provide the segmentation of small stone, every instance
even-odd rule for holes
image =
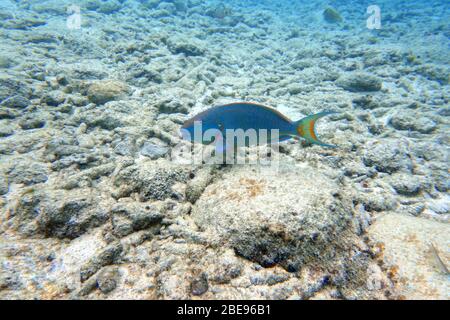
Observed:
[[[86,119],[86,124],[87,122],[89,126],[98,127],[99,127],[106,130],[112,130],[116,128],[121,127],[123,126],[123,122],[118,117],[111,115],[107,114],[103,114],[96,117],[93,117],[89,119]]]
[[[365,211],[376,211],[378,212],[392,210],[396,208],[398,204],[396,197],[389,192],[381,191],[377,190],[371,193],[365,193],[361,194],[358,198],[358,202],[362,204]]]
[[[0,274],[0,291],[5,289],[9,289],[16,290],[22,287],[23,285],[18,272],[14,272],[13,270],[3,270]]]
[[[110,1],[105,1],[100,3],[99,7],[97,9],[98,12],[106,14],[112,14],[120,10],[122,6],[120,2],[116,0],[108,0]]]
[[[354,99],[352,102],[357,106],[362,108],[363,109],[375,109],[380,107],[380,105],[376,100],[375,101],[371,95],[365,95]]]
[[[135,151],[134,144],[130,144],[130,143],[126,141],[121,141],[123,142],[119,142],[114,148],[114,153],[118,155],[125,156],[134,156]]]
[[[172,188],[178,182],[185,182],[188,178],[188,169],[179,166],[173,165],[165,161],[160,161],[164,159],[159,159],[160,163],[156,164],[150,161],[139,166],[135,165],[127,167],[120,171],[114,179],[114,185],[117,187],[121,187],[126,186],[128,192],[139,192],[139,197],[141,201],[156,200],[163,200],[169,198],[179,199],[182,195]]]
[[[22,98],[28,99],[32,93],[32,90],[27,83],[20,81],[15,77],[9,76],[3,75],[5,74],[0,74],[0,101],[4,101],[12,97],[15,105],[17,97],[15,96],[20,97],[20,106],[23,105],[22,101],[26,101]],[[9,107],[15,107],[13,105]]]
[[[19,126],[24,130],[28,130],[41,128],[45,126],[46,122],[44,119],[40,118],[30,118],[26,119],[22,119],[20,122],[19,120]]]
[[[343,21],[343,20],[340,14],[336,9],[329,7],[323,11],[323,16],[326,22],[327,21],[329,23],[339,23]]]
[[[64,86],[68,84],[69,83],[67,77],[65,75],[61,74],[59,75],[57,75],[56,78],[57,83]]]
[[[399,194],[409,196],[415,195],[419,193],[422,187],[421,180],[417,176],[406,174],[395,174],[390,177],[390,183],[392,186]]]
[[[164,216],[154,207],[150,205],[145,205],[137,203],[117,203],[111,210],[111,218],[113,231],[116,236],[123,237],[128,235],[133,232],[149,228],[153,226],[155,227],[155,231],[159,230],[161,226],[160,224]]]
[[[91,135],[87,134],[82,134],[77,137],[78,145],[83,148],[87,148],[90,149],[94,147],[95,145],[95,141],[93,137]]]
[[[207,277],[205,273],[202,273],[199,277],[195,278],[191,283],[191,293],[196,296],[198,296],[202,295],[208,291],[208,281]]]
[[[341,87],[349,91],[356,92],[373,91],[377,91],[381,90],[382,86],[382,81],[377,77],[370,74],[358,72],[354,72],[340,77],[336,80],[336,84]]]
[[[446,195],[445,196],[435,199],[429,199],[427,202],[427,208],[437,214],[449,214],[450,212],[450,196]]]
[[[76,106],[85,106],[89,104],[89,100],[86,97],[78,95],[73,95],[68,98],[68,103],[72,104]]]
[[[10,136],[14,134],[14,127],[10,125],[6,124],[0,123],[0,138]]]
[[[1,106],[9,107],[10,108],[14,108],[23,109],[29,106],[30,102],[29,100],[24,97],[19,95],[16,95],[11,97],[6,99],[7,100],[2,101]]]
[[[82,284],[81,289],[78,291],[78,295],[81,296],[85,296],[89,294],[96,288],[97,284],[97,279],[94,277],[92,277],[86,281]]]
[[[270,272],[270,273],[262,275],[259,273],[255,275],[250,276],[250,282],[254,285],[274,285],[288,280],[289,279],[289,275],[285,273],[283,274],[278,274]]]
[[[288,91],[291,95],[295,95],[301,93],[304,89],[302,85],[293,83],[295,84],[291,84],[287,87]]]
[[[402,208],[403,211],[414,216],[419,216],[425,209],[425,205],[420,203],[419,204],[415,204],[404,206]]]
[[[147,142],[145,142],[141,149],[140,153],[144,156],[148,157],[154,160],[163,157],[168,153],[169,149],[167,146],[163,145],[154,144]]]
[[[205,189],[212,180],[212,170],[210,166],[209,166],[196,172],[194,178],[188,182],[186,189],[186,198],[189,202],[194,203],[198,200]]]
[[[10,20],[5,23],[4,22],[4,27],[8,29],[23,30],[24,30],[35,27],[42,26],[48,23],[47,22],[47,21],[34,18],[24,18],[20,19],[21,18],[18,19]]]
[[[119,279],[120,275],[117,267],[106,267],[101,270],[100,270],[98,275],[97,276],[97,285],[99,289],[102,293],[106,294],[112,291],[117,287],[117,283]]]
[[[81,268],[80,274],[81,282],[83,282],[87,280],[99,270],[103,267],[110,265],[117,261],[121,254],[123,250],[123,246],[119,243],[121,242],[117,242],[110,245],[102,250],[87,263]]]
[[[0,111],[0,120],[5,119],[13,119],[19,116],[19,114],[17,111],[9,109],[10,108],[1,108]]]
[[[450,188],[450,174],[448,170],[442,169],[444,170],[435,170],[432,174],[435,186],[435,188],[439,191],[443,192],[447,192]]]
[[[87,94],[90,101],[97,104],[103,104],[110,101],[117,100],[129,93],[130,88],[124,83],[120,81],[114,80],[102,80],[98,81],[95,81],[88,86]]]

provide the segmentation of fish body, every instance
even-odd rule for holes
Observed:
[[[278,111],[269,107],[252,103],[240,102],[214,107],[200,113],[185,122],[182,127],[182,134],[183,138],[193,141],[208,144],[219,139],[223,139],[225,144],[228,130],[236,130],[241,129],[246,132],[249,130],[254,130],[258,132],[265,129],[267,133],[267,141],[262,141],[258,140],[256,144],[261,145],[267,143],[277,143],[291,138],[297,136],[304,138],[311,143],[329,147],[335,147],[332,145],[326,144],[318,140],[314,128],[316,120],[334,112],[323,112],[310,116],[304,118],[298,121],[292,121]],[[202,137],[200,142],[198,132],[196,137],[195,127],[201,123],[201,133]],[[214,138],[212,140],[210,135],[205,135],[208,130],[213,133]],[[272,130],[278,130],[278,135],[272,135]],[[252,145],[252,143],[246,143],[246,145]]]

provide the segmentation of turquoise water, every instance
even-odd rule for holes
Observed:
[[[22,1],[0,0],[0,298],[91,298],[178,299],[306,299],[310,298],[365,299],[402,298],[448,299],[449,227],[449,138],[450,4],[445,0],[322,1],[80,0]],[[272,150],[270,168],[256,165],[209,165],[203,157],[198,162],[180,160],[178,153],[184,145],[179,132],[185,122],[210,107],[246,101],[270,107],[293,121],[327,110],[334,112],[316,124],[319,140],[339,147],[332,149],[306,143],[300,136],[283,142]]]

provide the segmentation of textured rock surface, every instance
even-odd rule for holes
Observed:
[[[369,230],[370,237],[382,248],[382,257],[392,277],[396,282],[402,296],[409,299],[448,299],[449,290],[448,275],[441,265],[439,258],[448,266],[450,259],[448,248],[450,244],[449,234],[450,228],[447,224],[426,220],[427,219],[394,214],[381,217]]]
[[[448,226],[450,216],[449,127],[449,102],[448,5],[444,1],[412,2],[400,7],[395,1],[381,0],[382,30],[368,30],[362,17],[368,10],[364,2],[272,1],[122,1],[80,0],[81,28],[68,24],[70,0],[0,1],[0,299],[381,299],[442,297],[448,289],[429,258],[426,235],[432,240],[447,266]],[[331,150],[293,139],[282,143],[270,156],[282,165],[275,175],[265,167],[187,164],[177,158],[180,126],[190,117],[210,107],[244,100],[270,105],[293,120],[325,110],[338,112],[316,123],[318,135],[324,141],[340,146]]]
[[[330,179],[310,167],[299,168],[281,168],[287,172],[278,173],[269,169],[240,170],[235,169],[221,177],[220,181],[207,187],[191,213],[201,229],[210,229],[228,241],[238,254],[265,267],[270,267],[278,264],[291,271],[296,271],[308,263],[327,265],[326,252],[330,246],[332,251],[337,251],[336,241],[342,242],[351,217],[351,207],[341,199],[337,201],[339,187]],[[322,261],[316,259],[321,255]]]
[[[334,285],[344,290],[359,290],[366,285],[366,274],[370,259],[363,251],[364,245],[354,232],[352,204],[345,191],[324,172],[309,166],[282,166],[277,170],[270,168],[249,169],[244,167],[236,167],[228,171],[216,182],[207,187],[193,209],[192,216],[200,229],[219,236],[221,242],[234,249],[237,254],[266,268],[278,265],[288,272],[298,272],[304,270],[316,270],[324,282]],[[287,281],[281,273],[279,282]],[[253,283],[259,284],[260,280],[252,279]],[[309,294],[302,291],[303,296]],[[354,275],[349,279],[348,274]]]

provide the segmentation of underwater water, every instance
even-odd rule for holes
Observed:
[[[450,4],[444,0],[297,1],[293,0],[204,1],[200,0],[0,0],[0,299],[449,299],[450,221],[449,136]],[[269,164],[213,164],[206,161],[180,161],[177,152],[183,144],[179,129],[194,116],[212,107],[238,102],[248,102],[271,107],[293,121],[324,111],[336,112],[317,122],[317,137],[336,148],[306,143],[301,135],[279,143],[271,154]],[[253,123],[247,114],[246,125]]]

